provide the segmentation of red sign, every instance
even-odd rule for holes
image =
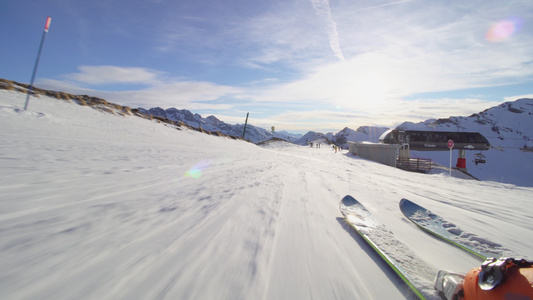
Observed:
[[[448,146],[450,149],[454,147],[454,143],[453,140],[449,140],[447,146],[448,144]]]

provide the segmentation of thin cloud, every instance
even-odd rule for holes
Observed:
[[[337,24],[333,20],[329,3],[329,0],[311,0],[313,6],[316,12],[319,16],[323,18],[326,23],[327,27],[327,33],[329,38],[329,42],[331,49],[337,58],[342,61],[345,59],[340,46],[339,34],[337,30]]]
[[[80,72],[64,75],[65,78],[81,83],[94,85],[109,84],[113,84],[117,83],[122,84],[150,84],[156,82],[158,76],[162,73],[157,71],[136,67],[122,67],[106,65],[104,66],[89,66],[86,65],[77,67]]]
[[[239,89],[234,87],[219,85],[209,82],[185,81],[178,81],[174,82],[169,82],[161,83],[139,91],[125,91],[113,93],[112,97],[123,103],[127,103],[127,105],[136,107],[140,106],[145,107],[161,106],[165,108],[173,107],[189,109],[232,109],[234,105],[227,102],[217,104],[210,102],[239,92]]]
[[[527,98],[533,98],[533,94],[527,94],[523,95],[519,95],[515,96],[504,97],[504,101],[514,101],[518,99]]]
[[[294,8],[288,5],[275,8],[271,11],[266,12],[259,16],[245,20],[243,24],[239,23],[226,34],[226,40],[232,41],[240,52],[235,52],[233,48],[231,52],[240,54],[234,59],[238,64],[247,68],[272,70],[273,73],[279,73],[279,67],[306,70],[298,65],[310,63],[319,57],[323,57],[331,51],[327,37],[316,33],[324,28],[321,22],[316,22],[316,14],[311,6]]]
[[[220,85],[211,82],[203,81],[185,81],[165,79],[167,80],[157,79],[155,75],[159,72],[138,72],[136,76],[131,76],[128,78],[110,78],[111,82],[117,84],[134,83],[147,85],[147,87],[128,90],[117,91],[97,89],[92,87],[94,85],[99,86],[104,83],[111,83],[108,81],[99,81],[90,76],[66,76],[68,77],[75,78],[79,81],[44,79],[38,80],[38,86],[47,89],[63,91],[75,94],[87,94],[93,96],[104,98],[108,101],[132,107],[138,107],[149,108],[158,106],[165,108],[175,107],[183,109],[221,109],[228,110],[233,108],[233,104],[225,102],[214,103],[212,102],[231,95],[240,93],[240,89],[235,87]],[[107,66],[104,68],[81,68],[85,70],[96,70],[100,71],[106,69],[117,71],[121,74],[126,68]],[[88,72],[83,75],[93,75],[99,72]]]
[[[399,1],[387,3],[379,5],[368,7],[367,7],[360,9],[359,9],[354,12],[358,12],[361,11],[374,9],[388,6],[401,4],[404,3],[414,1],[412,0],[405,0],[403,1]]]

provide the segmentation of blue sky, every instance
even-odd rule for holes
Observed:
[[[228,123],[244,123],[246,113],[250,111],[250,123],[265,128],[275,126],[277,131],[304,132],[311,130],[326,132],[367,125],[395,126],[404,121],[421,121],[425,119],[472,114],[503,102],[523,97],[533,97],[533,0],[509,1],[343,0],[280,0],[260,1],[238,0],[217,1],[209,0],[100,0],[90,1],[68,0],[5,0],[0,3],[1,47],[0,78],[29,83],[46,17],[52,17],[35,83],[39,87],[101,97],[113,102],[134,107],[154,107],[188,109],[203,116],[214,115]]]

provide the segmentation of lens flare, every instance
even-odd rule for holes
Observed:
[[[201,161],[195,165],[185,173],[186,178],[187,177],[191,177],[195,179],[197,179],[201,177],[202,175],[202,171],[203,171],[210,166],[211,162],[208,160],[205,160]]]
[[[512,18],[511,18],[498,22],[491,27],[486,34],[486,39],[491,42],[500,43],[498,42],[503,42],[518,31],[521,27],[522,23],[520,19]]]

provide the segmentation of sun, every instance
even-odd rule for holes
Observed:
[[[354,96],[354,100],[357,101],[358,105],[367,108],[378,108],[384,104],[384,100],[387,98],[387,94],[389,87],[385,77],[381,76],[380,74],[371,72],[364,75],[358,78],[354,83],[352,87],[353,91],[352,92]]]

